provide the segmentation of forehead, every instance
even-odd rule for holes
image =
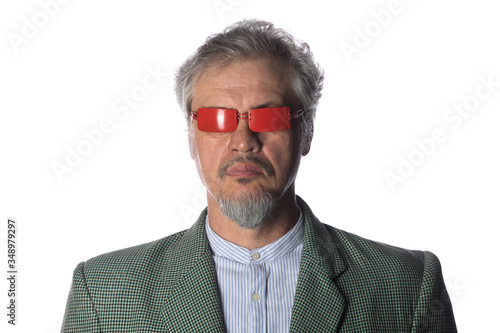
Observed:
[[[195,82],[193,89],[193,99],[192,104],[194,108],[203,107],[225,107],[238,108],[245,107],[252,108],[263,104],[271,106],[283,106],[287,103],[289,95],[289,82],[287,73],[284,67],[276,62],[268,59],[259,59],[255,60],[235,61],[223,66],[219,64],[215,64],[204,71]]]

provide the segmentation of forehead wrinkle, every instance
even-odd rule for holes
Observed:
[[[193,101],[196,100],[196,104],[200,105],[197,107],[210,107],[234,109],[235,108],[243,107],[247,109],[253,109],[269,107],[285,106],[286,100],[284,95],[277,91],[264,89],[260,85],[259,88],[263,92],[249,93],[249,89],[246,87],[240,91],[227,88],[211,88],[205,92],[204,98],[200,99],[200,96],[195,94]]]
[[[198,107],[206,107],[215,106],[227,108],[243,108],[247,109],[258,108],[264,106],[284,106],[288,102],[289,86],[283,87],[286,82],[286,71],[278,69],[271,62],[261,61],[255,62],[236,62],[222,68],[218,68],[214,67],[206,69],[198,78],[193,88],[193,98],[192,105]],[[243,71],[246,66],[247,72]],[[231,68],[232,65],[239,66]],[[272,71],[273,75],[269,75]]]

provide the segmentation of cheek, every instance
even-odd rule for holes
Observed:
[[[294,169],[298,168],[298,161],[300,161],[300,155],[299,157],[297,142],[293,136],[290,135],[279,138],[273,142],[268,145],[265,153],[274,165],[277,174],[279,178],[287,178],[297,170]]]
[[[224,146],[222,142],[216,138],[206,136],[195,133],[192,138],[192,156],[195,161],[200,177],[206,180],[211,177],[216,177],[224,151]]]

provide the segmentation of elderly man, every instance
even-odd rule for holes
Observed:
[[[302,199],[295,194],[294,184],[301,158],[309,152],[313,131],[313,119],[321,93],[323,74],[314,61],[307,44],[296,41],[289,34],[267,22],[242,21],[209,38],[179,70],[176,79],[177,97],[188,121],[190,150],[207,193],[208,206],[190,229],[150,243],[102,255],[80,264],[75,270],[62,330],[68,332],[398,332],[456,332],[451,304],[444,285],[438,259],[431,252],[411,251],[367,240],[321,223]]]

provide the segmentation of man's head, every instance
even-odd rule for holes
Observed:
[[[323,75],[313,59],[307,44],[295,41],[291,35],[267,22],[257,21],[243,21],[229,27],[221,33],[210,37],[179,69],[176,79],[176,90],[178,101],[185,112],[188,122],[191,153],[195,161],[201,178],[211,197],[216,200],[224,215],[245,228],[258,228],[267,220],[284,197],[289,199],[294,196],[294,182],[300,162],[300,156],[308,154],[313,132],[313,119],[321,92]],[[241,118],[252,117],[251,122],[245,119],[235,120],[231,132],[216,133],[198,128],[197,123],[202,124],[202,108],[233,109],[220,111],[209,110],[213,125],[245,113]],[[254,114],[280,111],[269,126],[279,125],[272,131],[258,123]],[[300,110],[305,111],[299,118],[288,121],[286,113],[287,109],[282,107],[289,107],[292,117]],[[197,120],[192,120],[192,111],[196,112]],[[262,127],[262,132],[256,131],[255,127]],[[291,125],[289,129],[275,130],[285,128],[286,124]]]

